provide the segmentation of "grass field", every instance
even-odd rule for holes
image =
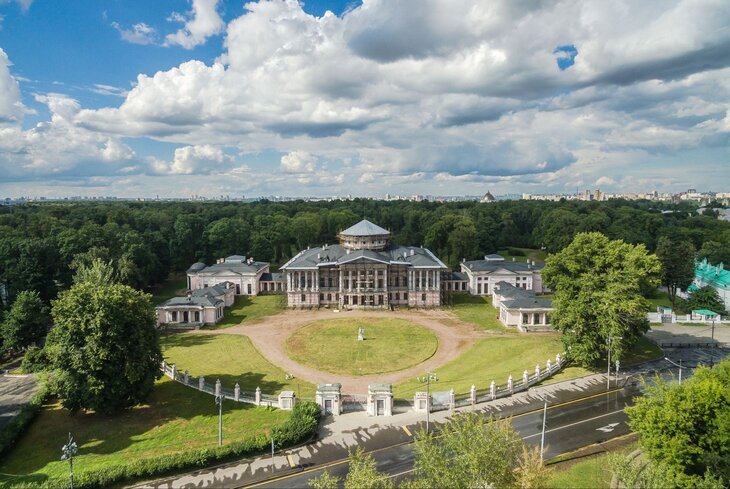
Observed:
[[[217,446],[218,426],[217,408],[213,397],[164,378],[156,384],[148,405],[137,407],[112,417],[83,412],[72,416],[57,403],[45,405],[17,444],[0,463],[0,481],[22,481],[40,483],[48,477],[61,477],[65,485],[68,475],[68,463],[60,460],[61,448],[67,440],[68,432],[72,433],[79,446],[78,454],[73,461],[76,474],[89,470],[107,468],[114,465],[128,463],[138,459],[202,448]],[[272,427],[287,421],[289,412],[229,401],[224,404],[224,443],[245,439],[260,433],[268,433]]]
[[[164,357],[170,363],[176,364],[179,372],[187,371],[197,377],[203,375],[211,383],[220,378],[223,385],[232,389],[238,382],[242,391],[251,392],[259,386],[264,394],[274,395],[283,390],[298,391],[298,396],[314,397],[314,385],[297,379],[285,380],[286,372],[271,363],[261,355],[245,336],[223,334],[211,335],[185,333],[162,336],[161,343]]]
[[[498,319],[498,313],[491,303],[491,297],[475,296],[467,294],[454,294],[452,297],[452,306],[446,308],[460,319],[477,325],[483,329],[503,333],[516,333],[516,331],[503,326]]]
[[[650,303],[652,312],[656,312],[657,307],[666,307],[671,308],[672,306],[667,292],[663,290],[657,289],[652,297],[647,298],[647,301]]]
[[[285,309],[285,295],[260,295],[258,296],[236,296],[234,304],[230,307],[225,309],[225,313],[223,318],[219,323],[214,326],[207,326],[206,329],[222,329],[242,323],[248,323],[264,317],[276,314]]]
[[[314,322],[295,331],[286,341],[287,352],[290,357],[300,363],[320,370],[351,375],[367,375],[401,370],[418,364],[429,358],[435,353],[438,346],[438,338],[427,329],[405,320],[384,317],[353,320],[345,319],[337,319]],[[364,327],[365,341],[356,340],[359,326]]]
[[[537,363],[544,366],[547,359],[554,360],[556,354],[562,352],[562,346],[559,335],[549,335],[529,336],[524,335],[487,338],[478,341],[462,355],[435,371],[439,381],[431,383],[431,390],[436,391],[446,391],[453,388],[456,393],[468,393],[473,383],[480,389],[487,388],[493,379],[498,384],[504,384],[511,373],[516,380],[520,380],[525,369],[532,374]],[[402,398],[411,398],[416,391],[425,390],[425,386],[413,379],[394,386],[394,396]]]
[[[538,249],[522,248],[511,247],[513,248],[499,250],[497,253],[504,257],[506,261],[507,260],[511,261],[514,256],[515,261],[522,262],[529,260],[533,260],[540,263],[544,263],[544,261],[547,256],[546,252]],[[517,250],[521,251],[524,255],[515,255],[510,252],[512,250]]]
[[[607,463],[608,454],[603,454],[586,459],[571,465],[564,469],[554,469],[547,482],[547,488],[554,489],[609,489],[612,475]]]

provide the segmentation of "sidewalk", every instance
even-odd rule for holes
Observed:
[[[277,453],[274,457],[266,456],[241,461],[161,480],[150,482],[137,486],[146,488],[217,487],[235,487],[293,473],[312,466],[323,466],[347,458],[350,449],[358,446],[369,451],[411,442],[414,435],[421,426],[425,426],[425,413],[410,411],[387,417],[370,417],[364,412],[357,412],[323,418],[319,429],[317,442]],[[498,417],[507,417],[543,408],[541,397],[535,395],[535,390],[548,395],[551,404],[567,402],[594,394],[599,394],[606,391],[606,374],[597,374],[585,377],[534,388],[531,392],[522,392],[511,397],[478,404],[474,407],[459,408],[454,411],[469,411],[473,409]],[[431,423],[445,423],[454,412],[447,410],[430,413]]]

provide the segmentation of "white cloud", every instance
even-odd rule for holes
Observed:
[[[173,13],[170,17],[170,21],[181,22],[185,25],[176,32],[166,36],[166,45],[179,45],[186,49],[191,49],[198,45],[203,44],[211,36],[216,35],[223,31],[225,25],[217,11],[218,0],[192,0],[192,10],[184,15],[177,13]]]
[[[599,187],[603,186],[604,187],[612,186],[616,184],[616,182],[613,178],[606,176],[601,176],[596,180],[595,185]]]
[[[130,43],[143,45],[147,45],[156,43],[157,37],[157,33],[155,29],[143,22],[135,24],[129,29],[124,29],[116,22],[112,22],[112,26],[119,32],[122,39]]]
[[[229,169],[227,164],[234,160],[232,157],[225,154],[222,149],[209,145],[187,146],[175,149],[173,159],[170,163],[158,160],[152,160],[152,168],[155,173],[163,174],[186,175],[196,174],[197,175],[223,171]]]
[[[9,122],[18,121],[26,110],[21,101],[20,90],[17,80],[11,74],[9,69],[11,65],[9,58],[2,48],[0,48],[0,125]]]
[[[297,173],[314,172],[316,159],[309,153],[302,151],[295,151],[282,156],[280,163],[280,167],[283,172],[290,173]]]
[[[16,4],[17,3],[23,12],[27,12],[29,9],[34,0],[14,0]],[[0,0],[0,4],[4,4],[11,3],[13,0]]]

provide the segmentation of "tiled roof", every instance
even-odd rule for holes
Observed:
[[[534,297],[532,298],[521,298],[503,301],[502,304],[506,309],[552,309],[552,300],[548,298],[538,298]]]
[[[191,306],[189,305],[204,307],[214,307],[223,302],[221,299],[217,299],[210,295],[194,296],[188,297],[174,297],[156,307],[159,308],[163,308],[171,306]]]
[[[370,236],[389,235],[390,232],[377,225],[365,219],[345,230],[340,233],[341,235],[354,236]]]
[[[197,262],[193,264],[188,268],[187,272],[196,272],[200,270],[205,268],[207,265],[201,262]]]
[[[545,265],[539,264],[531,265],[525,262],[521,262],[486,260],[465,261],[464,263],[471,271],[492,273],[500,269],[515,273],[521,273],[534,270],[541,270]]]
[[[198,274],[207,275],[212,275],[224,272],[232,272],[238,274],[253,274],[257,273],[262,269],[269,265],[267,262],[257,262],[255,261],[250,263],[244,262],[235,262],[228,262],[218,263],[197,271]]]
[[[260,281],[271,282],[285,281],[285,277],[283,273],[265,273],[261,275]]]
[[[458,281],[467,281],[468,279],[467,275],[463,273],[459,272],[449,272],[446,276],[445,280]]]
[[[495,286],[495,293],[504,298],[508,299],[535,298],[535,292],[518,287],[504,281],[499,281]]]
[[[392,245],[382,251],[366,250],[355,250],[348,253],[346,249],[339,245],[330,245],[325,248],[321,247],[308,249],[301,252],[281,268],[286,269],[314,268],[319,266],[340,264],[359,260],[392,264],[391,262],[417,267],[448,268],[427,249],[418,247],[407,247]]]
[[[730,271],[724,269],[724,265],[721,263],[716,266],[714,266],[704,259],[696,265],[695,272],[695,279],[698,281],[703,282],[722,289],[729,290],[730,288]]]

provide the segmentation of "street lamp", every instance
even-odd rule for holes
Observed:
[[[607,339],[608,349],[607,374],[607,391],[610,390],[610,376],[611,354],[611,344],[614,339],[619,340],[623,339],[622,335],[613,339],[610,332]]]
[[[619,378],[620,362],[618,359],[616,360],[615,361],[616,380],[616,389],[618,386]]]
[[[682,371],[684,368],[682,365],[682,361],[680,357],[679,361],[679,365],[667,357],[664,357],[665,360],[677,367],[679,371],[678,380],[679,385],[683,384],[682,383]]]
[[[544,460],[544,447],[546,424],[547,405],[548,403],[547,394],[537,390],[531,391],[536,395],[542,400],[544,404],[543,409],[543,418],[541,435],[540,448],[541,460]]]
[[[427,372],[425,376],[421,377],[417,377],[417,380],[422,383],[427,383],[427,398],[426,400],[427,404],[426,428],[427,434],[430,429],[430,410],[431,406],[430,397],[430,385],[431,381],[438,381],[438,378],[435,373]]]
[[[70,485],[71,489],[73,489],[73,457],[77,454],[78,450],[77,444],[74,440],[70,432],[69,431],[68,439],[67,443],[62,447],[62,453],[61,460],[68,460],[70,465]]]
[[[222,392],[215,396],[215,401],[219,408],[219,426],[218,447],[222,446],[223,433],[222,420],[222,413],[223,401],[225,397]]]

